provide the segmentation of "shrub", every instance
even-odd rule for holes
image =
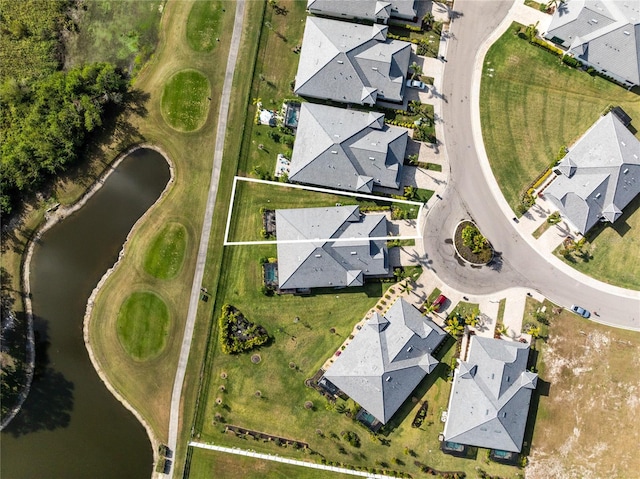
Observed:
[[[265,344],[269,339],[267,332],[263,327],[250,322],[245,318],[241,312],[231,305],[225,304],[222,309],[222,312],[219,318],[219,338],[222,350],[225,354],[234,354],[251,350]]]
[[[569,55],[564,55],[562,59],[563,63],[564,63],[574,68],[580,68],[583,66],[582,62],[575,58]]]

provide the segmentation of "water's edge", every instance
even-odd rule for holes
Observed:
[[[128,234],[116,262],[102,277],[88,299],[83,322],[83,333],[84,343],[92,364],[100,379],[113,396],[143,425],[152,446],[153,456],[152,478],[155,474],[155,466],[159,457],[158,449],[159,441],[148,423],[142,416],[112,385],[97,361],[90,343],[89,330],[91,314],[96,296],[110,275],[114,272],[124,256],[126,247],[131,237],[141,223],[167,194],[175,179],[175,166],[163,149],[151,144],[142,143],[133,146],[120,154],[107,169],[83,195],[79,200],[67,207],[61,206],[45,216],[46,220],[37,230],[28,243],[26,253],[21,266],[21,280],[24,293],[24,307],[27,320],[28,336],[27,340],[28,362],[27,370],[28,382],[20,398],[19,403],[3,422],[0,429],[4,429],[18,413],[29,394],[34,372],[35,360],[35,346],[31,292],[30,273],[32,257],[36,246],[45,232],[84,206],[91,197],[102,188],[106,180],[130,154],[140,149],[149,149],[158,152],[165,160],[169,166],[170,177],[164,189],[157,199],[134,224]]]

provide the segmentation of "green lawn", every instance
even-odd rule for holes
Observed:
[[[191,69],[186,69],[175,73],[167,82],[162,93],[161,107],[164,120],[173,128],[182,132],[189,132],[197,130],[202,127],[206,120],[208,115],[211,91],[211,86],[208,79],[201,72]]]
[[[284,184],[278,185],[238,181],[237,185],[229,234],[229,241],[253,241],[264,240],[260,233],[263,227],[261,208],[276,210],[277,209],[334,206],[338,203],[345,205],[354,205],[359,204],[362,208],[388,206],[395,205],[410,212],[412,207],[417,213],[417,206],[394,203],[388,200],[374,201],[336,194],[321,193],[288,187]],[[426,201],[432,192],[428,190],[418,190],[419,201]]]
[[[180,223],[172,222],[165,225],[153,241],[145,256],[143,266],[146,272],[159,279],[170,279],[176,276],[180,270],[184,261],[185,250],[187,241],[187,235],[186,228]]]
[[[286,8],[288,14],[280,15],[269,5],[266,9],[259,44],[250,94],[251,102],[245,106],[246,120],[244,126],[245,139],[242,144],[238,174],[245,176],[256,176],[253,171],[256,167],[272,174],[275,169],[277,153],[290,154],[289,148],[281,143],[277,143],[267,135],[271,127],[263,125],[255,125],[254,120],[256,109],[255,102],[260,99],[265,109],[277,110],[282,106],[282,100],[296,98],[290,84],[295,79],[300,55],[291,51],[301,43],[306,17],[306,1],[278,1],[279,6]],[[262,143],[263,149],[257,148]]]
[[[161,353],[165,346],[169,328],[169,314],[167,306],[159,296],[150,292],[135,292],[128,297],[122,305],[118,314],[117,323],[117,329],[118,337],[122,346],[134,359],[142,361],[156,357]]]
[[[271,461],[266,461],[249,457],[196,448],[193,448],[192,463],[189,477],[224,479],[234,479],[238,478],[247,479],[289,479],[293,478],[300,479],[350,479],[354,477],[350,475],[335,473]]]
[[[592,76],[562,64],[559,58],[513,35],[516,26],[512,26],[489,50],[485,60],[481,85],[480,111],[485,147],[495,176],[507,201],[514,210],[518,204],[520,195],[528,186],[555,158],[561,146],[570,146],[593,124],[608,105],[620,105],[633,118],[640,119],[640,96],[597,76]]]
[[[586,235],[587,241],[583,249],[584,253],[575,252],[567,258],[558,253],[561,247],[555,250],[554,254],[576,269],[588,275],[605,282],[625,288],[640,290],[640,214],[638,210],[640,206],[640,194],[625,208],[621,217],[613,224],[608,223],[598,224]]]
[[[218,43],[218,39],[221,33],[221,27],[222,25],[221,16],[227,14],[232,15],[233,11],[227,12],[227,8],[230,7],[226,2],[218,0],[219,1],[196,1],[193,5],[187,21],[186,35],[189,46],[196,52],[209,52],[213,50]]]

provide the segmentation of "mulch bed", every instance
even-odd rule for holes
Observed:
[[[483,265],[489,263],[493,256],[493,249],[490,245],[479,253],[474,253],[472,249],[464,245],[462,235],[462,231],[467,225],[475,226],[471,221],[465,221],[460,223],[456,229],[454,236],[454,241],[457,251],[462,258],[467,261],[474,264]]]

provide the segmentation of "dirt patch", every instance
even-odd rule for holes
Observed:
[[[540,404],[533,438],[532,451],[526,471],[526,477],[531,479],[555,477],[596,479],[601,477],[616,478],[634,477],[640,466],[640,459],[636,453],[640,432],[634,425],[640,411],[640,381],[635,368],[640,352],[640,334],[600,326],[565,312],[551,324],[549,341],[542,349],[540,365],[540,378],[550,383],[549,394],[540,398]]]

